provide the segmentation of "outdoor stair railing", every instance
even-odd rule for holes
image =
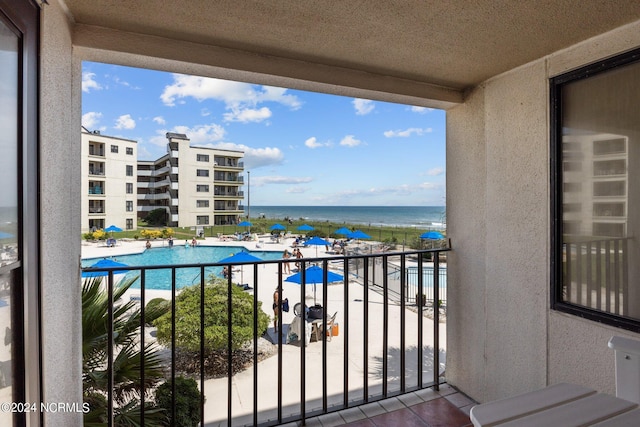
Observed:
[[[107,315],[109,325],[113,324],[113,292],[117,285],[113,280],[121,269],[139,274],[140,294],[135,296],[142,310],[139,344],[144,347],[148,328],[144,321],[144,308],[148,300],[145,287],[147,272],[160,269],[169,271],[171,276],[171,296],[172,330],[175,331],[175,298],[177,293],[176,272],[184,268],[199,269],[200,303],[200,337],[201,347],[199,355],[200,425],[240,425],[269,426],[298,421],[303,425],[309,418],[429,387],[437,389],[442,382],[440,336],[439,310],[432,310],[432,319],[426,316],[427,308],[422,297],[409,304],[408,293],[424,287],[425,274],[431,274],[430,281],[433,285],[428,299],[440,301],[440,254],[449,248],[412,251],[301,259],[301,272],[312,265],[318,265],[326,271],[336,268],[343,276],[342,305],[328,301],[329,284],[325,272],[324,283],[316,285],[322,290],[323,323],[336,311],[341,312],[339,332],[343,340],[339,364],[333,358],[330,366],[328,355],[337,340],[310,343],[322,346],[320,362],[313,364],[308,355],[309,347],[302,345],[294,347],[299,353],[299,371],[294,373],[282,363],[286,338],[279,332],[276,341],[277,372],[266,373],[260,370],[257,328],[258,316],[253,316],[253,349],[252,374],[252,410],[241,414],[234,413],[233,385],[232,316],[231,290],[234,285],[231,275],[226,281],[228,289],[226,395],[205,395],[204,330],[204,285],[212,267],[233,266],[226,263],[90,268],[83,271],[107,272],[105,286],[111,302]],[[253,269],[253,309],[256,314],[259,305],[258,295],[261,287],[268,286],[273,294],[273,271],[266,280],[258,268],[275,264],[277,289],[281,291],[284,281],[283,260],[235,263],[234,267],[243,267],[245,276]],[[175,416],[176,344],[173,334],[167,380],[172,382],[172,416]],[[286,377],[294,374],[299,385],[293,404],[283,398]],[[216,413],[213,420],[206,410],[207,402],[226,400],[226,414]],[[271,381],[269,400],[278,402],[272,407],[264,408],[260,402],[267,397],[258,390],[261,381]],[[110,387],[107,396],[107,425],[114,426],[114,397]],[[114,346],[110,345],[106,348],[109,385],[113,384]],[[416,270],[417,288],[407,287],[408,256],[412,259],[410,268]],[[341,376],[342,392],[328,392],[328,383],[338,372]],[[306,286],[300,286],[300,295],[287,295],[291,308],[297,302],[306,300]],[[313,372],[321,372],[321,384],[310,384],[306,377]],[[392,290],[390,268],[399,271],[398,288]],[[362,327],[363,344],[357,346],[352,342],[358,327]],[[357,304],[362,304],[362,316],[356,319],[349,316]],[[371,280],[375,270],[371,266],[378,266],[383,274],[375,279],[375,291]],[[353,357],[362,361],[362,369],[355,369],[350,365]],[[380,345],[381,340],[382,350],[373,355],[373,345]],[[145,411],[140,411],[140,425],[145,425]],[[320,389],[319,397],[308,396],[308,392]],[[148,390],[140,390],[140,395],[149,401]],[[270,302],[262,308],[271,316]],[[113,329],[108,332],[108,341],[113,343]],[[390,298],[390,292],[398,292],[399,299]],[[303,327],[300,342],[305,342],[306,333]],[[283,325],[280,315],[278,327],[281,332]],[[362,295],[362,300],[355,298],[355,294]],[[406,330],[415,331],[410,336]]]

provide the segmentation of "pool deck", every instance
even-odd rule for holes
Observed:
[[[344,282],[327,286],[327,317],[337,312],[336,322],[345,326],[344,314],[347,303],[349,310],[349,388],[348,392],[350,401],[363,399],[364,367],[363,359],[364,344],[368,342],[368,380],[370,394],[380,393],[382,385],[382,363],[383,304],[382,296],[375,292],[368,292],[369,336],[365,339],[363,330],[364,306],[363,302],[364,288],[359,281],[349,279],[349,301],[345,302]],[[295,343],[287,344],[283,335],[282,356],[283,375],[282,396],[284,419],[300,411],[300,388],[301,346]],[[276,419],[278,356],[272,356],[258,363],[258,400],[259,422]],[[322,408],[322,357],[323,341],[309,343],[305,350],[306,384],[306,413]],[[249,368],[231,378],[233,425],[251,425],[253,409],[253,369]],[[341,405],[343,400],[343,372],[344,332],[342,327],[339,335],[326,342],[327,365],[330,373],[327,377],[328,405]],[[205,420],[207,426],[226,425],[227,408],[228,382],[226,378],[205,380]],[[259,280],[256,287],[252,268],[244,268],[244,281],[252,286],[265,312],[273,319],[271,307],[274,291],[278,285],[277,264],[269,264],[258,267]],[[400,347],[400,307],[390,303],[388,308],[389,348],[389,391],[399,387],[397,376],[399,365],[398,351]],[[82,258],[116,257],[120,255],[140,253],[145,250],[146,240],[120,242],[115,248],[84,242],[82,248]],[[272,242],[267,238],[262,241],[222,241],[217,238],[198,239],[198,245],[217,246],[237,246],[252,250],[292,251],[293,237],[282,239],[280,243]],[[406,321],[405,333],[407,366],[417,362],[417,313],[407,309],[404,314]],[[291,307],[302,299],[302,290],[298,284],[283,281],[283,296],[288,298]],[[326,257],[325,247],[313,247],[299,247],[305,258]],[[439,324],[441,362],[440,371],[444,370],[446,339],[446,324]],[[424,346],[433,342],[433,321],[424,317]],[[314,298],[314,286],[308,285],[305,290],[305,303],[312,306]],[[170,291],[146,291],[146,301],[156,296],[170,298]],[[285,334],[294,316],[292,308],[282,319]],[[270,341],[278,341],[271,320],[267,333]],[[323,286],[316,286],[316,301],[322,302]],[[424,373],[426,381],[431,381],[433,367],[429,366]],[[166,246],[166,241],[152,241],[152,247]],[[125,298],[139,294],[139,290],[132,290]],[[407,386],[411,386],[416,379],[407,377]],[[425,354],[433,351],[430,345]]]

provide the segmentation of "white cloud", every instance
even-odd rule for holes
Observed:
[[[101,90],[102,86],[95,80],[95,73],[87,72],[83,72],[82,77],[82,91],[88,93],[92,89],[97,90]]]
[[[410,106],[410,111],[420,114],[426,114],[431,111],[433,111],[433,108],[422,107],[418,106],[412,106],[411,108]]]
[[[116,84],[121,85],[128,88],[135,90],[140,90],[140,87],[134,86],[132,86],[129,82],[122,80],[117,76],[115,76],[114,75],[113,80]]]
[[[212,123],[213,124],[201,125],[197,125],[193,127],[183,126],[175,126],[173,129],[174,132],[185,134],[190,140],[192,144],[205,144],[220,141],[224,138],[226,132],[224,128],[218,124]]]
[[[244,151],[244,158],[245,170],[250,170],[262,167],[281,164],[284,158],[284,154],[280,149],[275,147],[253,148],[242,144],[238,144],[230,142],[221,142],[219,143],[206,145],[210,147],[231,150]],[[254,183],[252,178],[252,180],[252,186]]]
[[[442,187],[442,184],[433,183],[429,182],[426,182],[419,184],[418,187],[423,190],[429,190],[438,189]]]
[[[201,116],[206,117],[210,115],[211,113],[207,108],[203,108],[202,110],[201,108]]]
[[[83,114],[81,120],[82,126],[83,126],[89,130],[94,130],[95,127],[99,122],[102,117],[102,113],[96,112],[90,112]]]
[[[308,177],[299,177],[277,176],[263,176],[252,179],[252,185],[262,186],[268,184],[285,185],[298,184],[302,184],[312,182],[314,178]]]
[[[340,141],[340,145],[344,146],[353,147],[357,146],[363,143],[352,135],[347,135]]]
[[[289,107],[294,110],[300,108],[302,103],[296,96],[287,94],[287,89],[277,88],[211,78],[173,74],[174,83],[165,87],[160,97],[164,105],[174,106],[177,100],[190,97],[200,101],[210,99],[224,102],[228,109],[242,109],[256,106],[264,102],[275,102]]]
[[[426,174],[430,176],[438,176],[443,174],[444,173],[444,169],[440,167],[438,167],[428,170]]]
[[[165,125],[166,123],[165,119],[161,116],[157,116],[152,119],[155,123],[156,123],[160,125]]]
[[[215,143],[221,141],[224,137],[226,132],[224,128],[218,124],[212,123],[213,124],[197,125],[193,127],[181,126],[175,126],[170,129],[162,129],[156,130],[156,135],[149,140],[153,144],[161,147],[165,147],[167,143],[166,134],[168,132],[172,132],[185,134],[189,138],[191,143],[202,145]]]
[[[237,108],[233,108],[231,112],[224,114],[224,120],[228,122],[240,122],[244,123],[253,122],[260,122],[267,119],[271,117],[272,114],[270,109],[266,107],[263,107],[259,109],[253,109],[249,108],[243,109]]]
[[[296,186],[298,187],[292,187],[285,190],[286,193],[291,194],[300,194],[304,193],[308,191],[308,188],[302,187]]]
[[[115,129],[125,129],[129,130],[135,128],[136,124],[135,120],[128,114],[119,117],[116,121]]]
[[[375,106],[375,105],[372,100],[368,100],[357,98],[352,101],[357,115],[365,115],[369,113],[374,110]]]
[[[408,137],[413,134],[418,135],[422,135],[426,133],[432,133],[432,128],[409,128],[405,130],[394,130],[396,131],[390,130],[384,132],[384,136],[388,138],[397,137]]]
[[[309,148],[313,149],[323,147],[328,147],[332,145],[330,141],[322,143],[323,142],[318,142],[316,137],[310,137],[305,141],[304,145]]]

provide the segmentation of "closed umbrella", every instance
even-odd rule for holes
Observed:
[[[316,283],[324,283],[324,271],[321,267],[317,266],[311,266],[305,270],[305,284],[314,284],[314,306],[316,303]],[[344,276],[332,272],[327,270],[327,283],[342,281],[344,280]],[[292,275],[285,279],[285,281],[300,284],[302,285],[302,271]]]

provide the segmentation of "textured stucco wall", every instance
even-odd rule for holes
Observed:
[[[81,357],[81,303],[79,270],[80,248],[80,167],[80,63],[72,59],[71,35],[66,15],[61,11],[58,2],[53,1],[42,9],[40,127],[41,220],[40,240],[42,253],[42,320],[44,401],[49,402],[82,403]],[[69,426],[82,425],[82,413],[45,413],[45,421],[48,426]]]
[[[466,104],[448,111],[447,182],[448,229],[453,241],[454,251],[451,255],[448,325],[448,354],[447,379],[475,399],[483,401],[540,387],[545,384],[547,279],[548,204],[547,195],[548,154],[546,132],[546,87],[543,79],[535,77],[544,74],[544,63],[540,62],[486,83],[469,94]]]
[[[593,322],[549,310],[550,223],[548,78],[552,76],[617,53],[640,46],[640,21],[516,69],[485,82],[468,93],[464,104],[447,111],[447,195],[448,229],[453,245],[448,272],[449,293],[447,379],[479,402],[489,401],[563,381],[578,383],[610,393],[615,392],[613,352],[607,348],[607,340],[613,335],[640,336]]]

